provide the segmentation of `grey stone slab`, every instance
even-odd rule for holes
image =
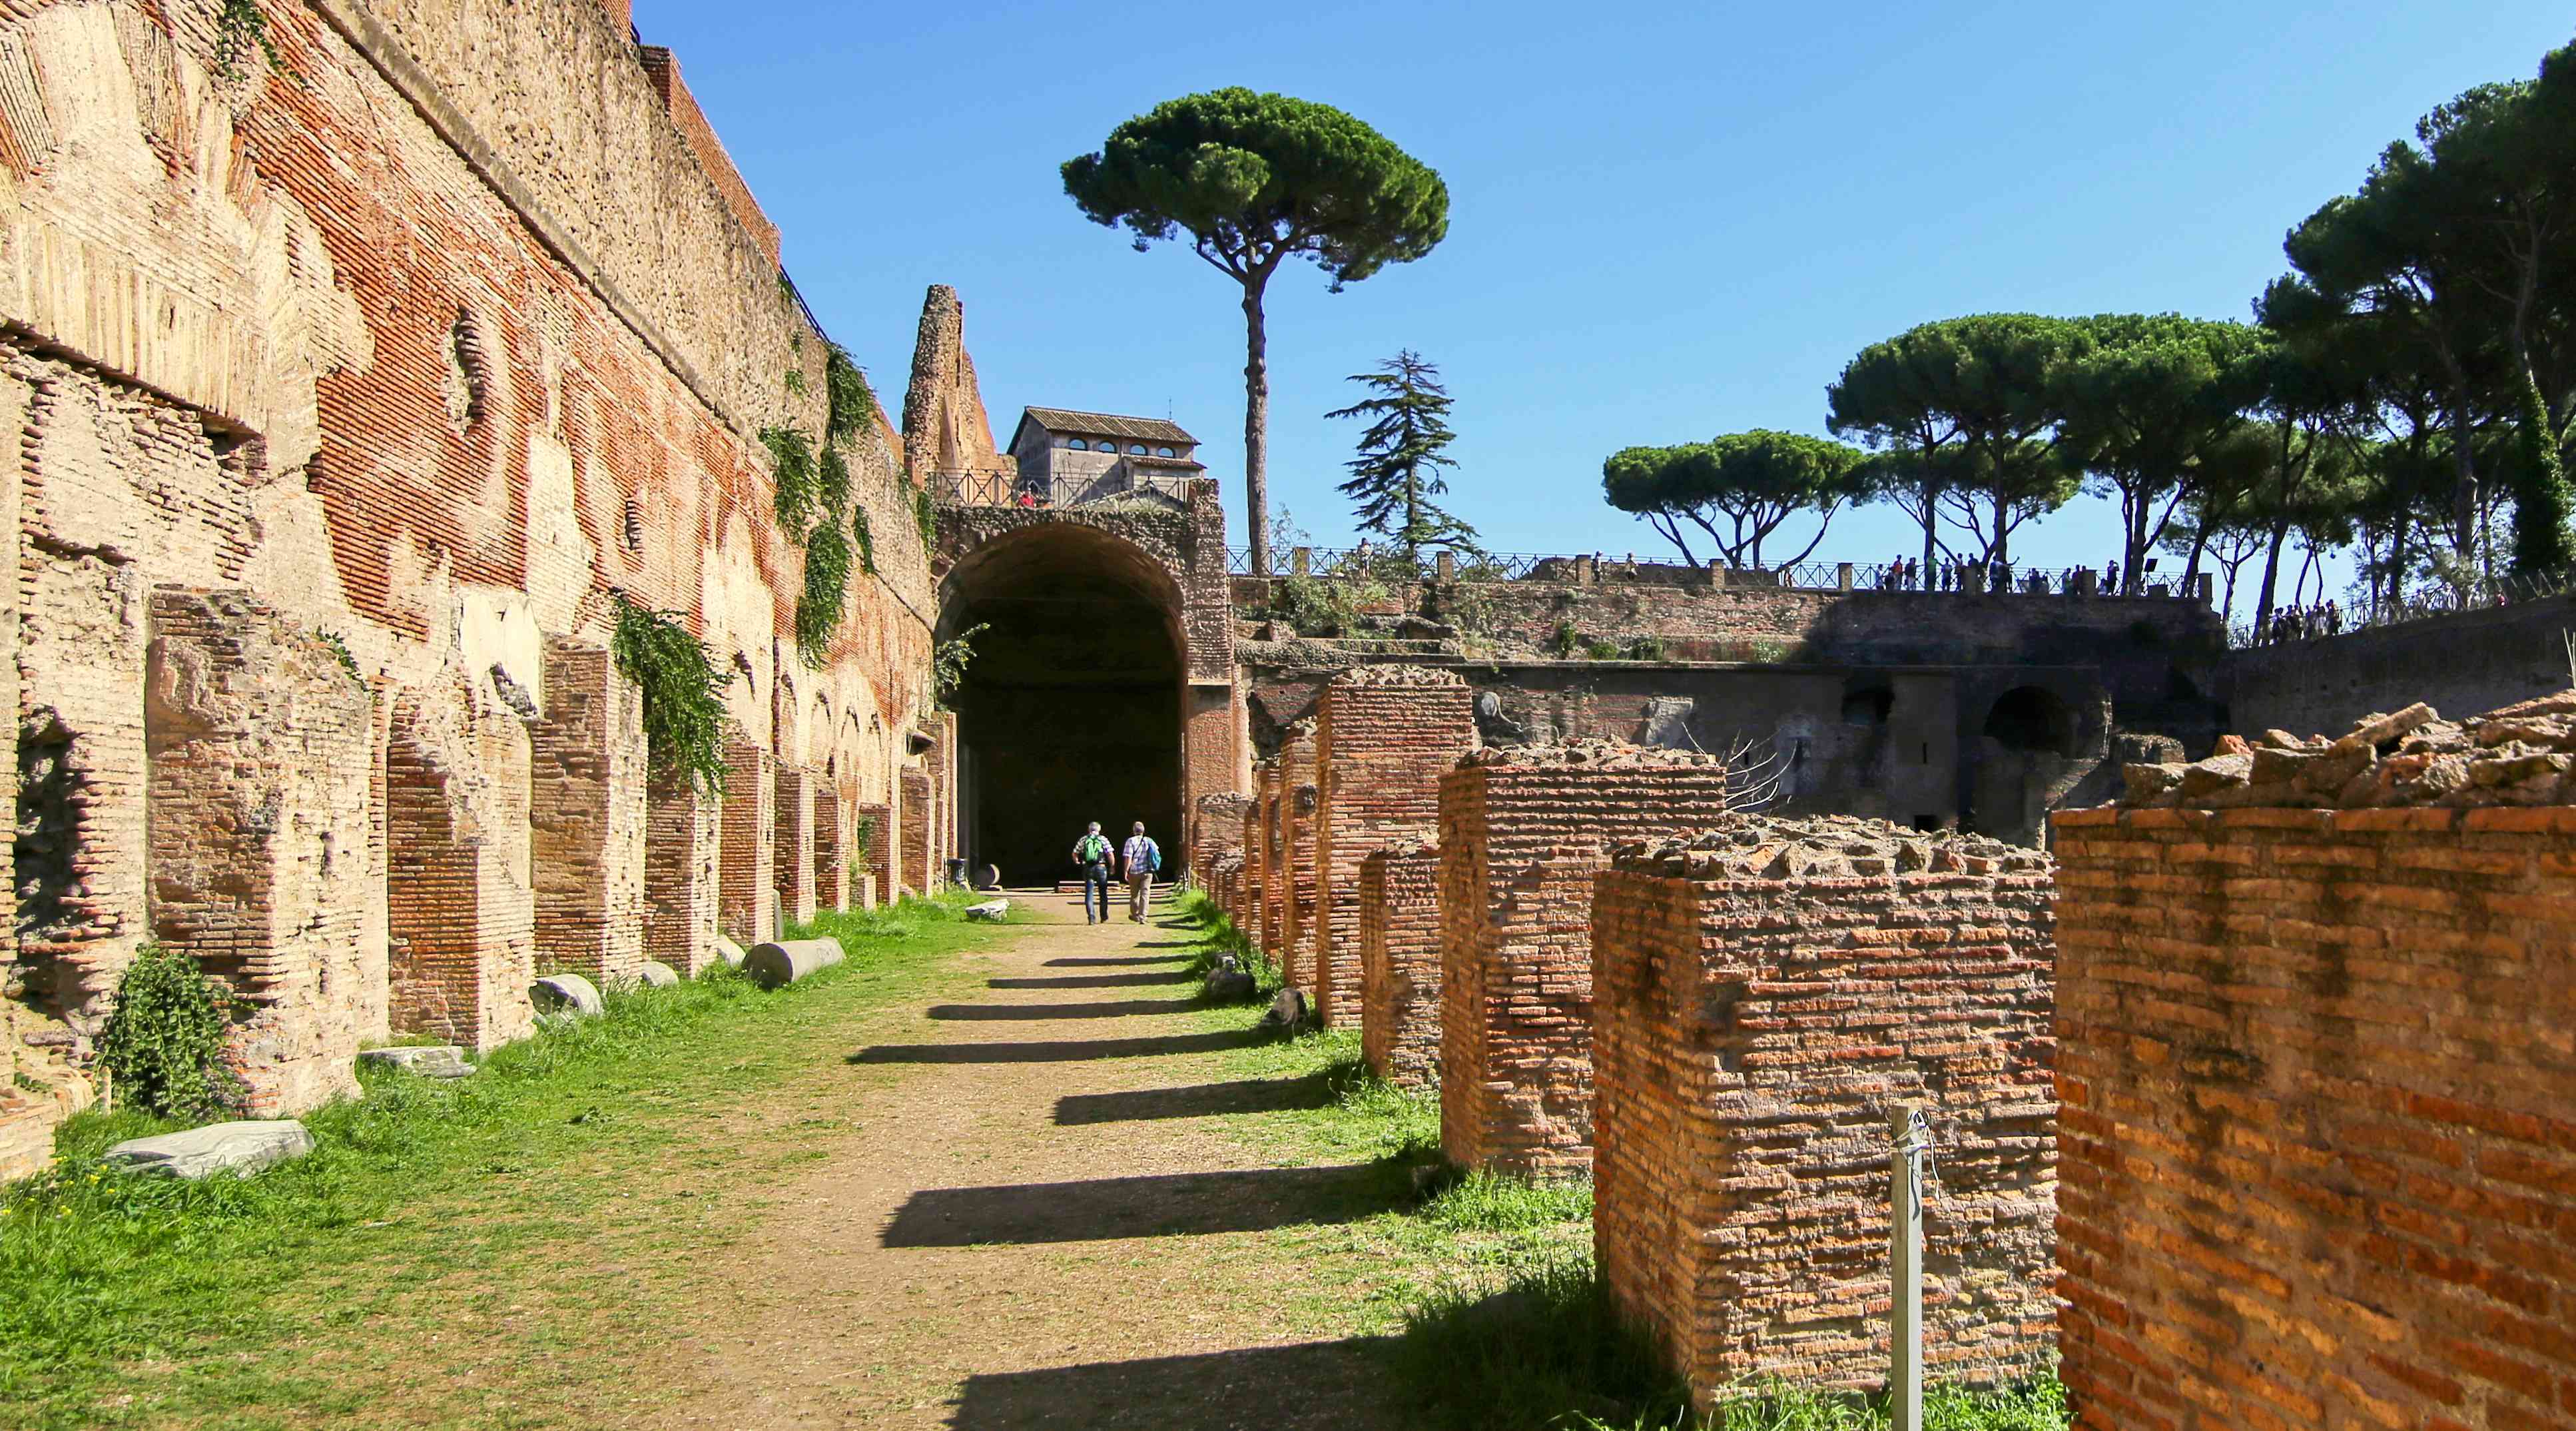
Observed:
[[[246,1177],[265,1168],[311,1153],[316,1144],[305,1126],[295,1120],[248,1120],[214,1124],[192,1130],[123,1142],[110,1147],[104,1156],[107,1163],[126,1172],[195,1180],[218,1174]]]
[[[420,1076],[434,1078],[456,1078],[471,1075],[476,1068],[465,1060],[464,1051],[459,1045],[440,1046],[405,1046],[362,1051],[358,1056],[361,1063],[373,1063],[400,1068]]]

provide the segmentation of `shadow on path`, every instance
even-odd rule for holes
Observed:
[[[1045,961],[1046,967],[1124,966],[1179,963],[1189,956],[1181,955],[1159,955],[1139,957],[1060,957]]]
[[[1180,1428],[1221,1428],[1226,1431],[1297,1431],[1303,1428],[1374,1428],[1397,1424],[1390,1419],[1353,1419],[1353,1408],[1382,1400],[1384,1338],[1265,1347],[968,1376],[962,1385],[950,1425],[960,1431],[1016,1431],[1037,1426],[1076,1428],[1080,1431],[1176,1431]]]
[[[1252,1046],[1272,1036],[1257,1028],[1202,1033],[1115,1039],[983,1043],[875,1045],[846,1056],[849,1064],[964,1064],[1075,1061],[1222,1051]]]
[[[1252,1080],[1090,1094],[1060,1096],[1056,1104],[1055,1123],[1066,1126],[1126,1121],[1317,1109],[1331,1105],[1335,1097],[1325,1078],[1318,1076],[1292,1079]]]
[[[925,1012],[930,1019],[945,1021],[1010,1021],[1101,1018],[1180,1013],[1202,1006],[1195,999],[1127,999],[1077,1003],[1029,1004],[941,1004],[929,1006]]]
[[[1294,1225],[1350,1221],[1398,1205],[1408,1193],[1406,1174],[1388,1165],[1372,1163],[1320,1167],[1256,1169],[1140,1176],[1081,1181],[918,1190],[904,1202],[881,1237],[888,1248],[1068,1242],[1267,1230]]]
[[[1047,977],[997,977],[986,980],[988,987],[995,989],[1073,989],[1183,984],[1195,982],[1195,977],[1183,970]]]

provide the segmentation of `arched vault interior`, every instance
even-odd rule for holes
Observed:
[[[942,583],[941,638],[983,627],[970,641],[974,655],[954,702],[960,720],[962,829],[971,859],[996,864],[1012,882],[1047,882],[1070,874],[1069,851],[1090,819],[1121,840],[1130,822],[1142,819],[1172,860],[1181,837],[1182,741],[1182,656],[1179,588],[1165,569],[1137,547],[1105,532],[1071,523],[1043,525],[995,539],[964,558]]]

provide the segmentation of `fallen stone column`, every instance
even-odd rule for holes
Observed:
[[[1878,1389],[1888,1378],[1889,1105],[1926,1104],[1937,1157],[1924,1245],[1924,1358],[1934,1380],[1987,1385],[2020,1381],[2046,1365],[2053,1315],[2057,1103],[2052,1082],[2053,885],[2047,856],[1985,837],[1919,833],[1873,819],[1747,817],[1690,839],[1628,845],[1594,881],[1592,1045],[1596,1257],[1606,1289],[1625,1314],[1657,1335],[1704,1412],[1733,1387],[1765,1381]]]
[[[1713,755],[1587,741],[1573,746],[1488,747],[1467,757],[1440,781],[1441,1073],[1443,1153],[1458,1166],[1524,1174],[1579,1173],[1591,1163],[1591,920],[1593,874],[1605,867],[1609,845],[1720,823],[1727,813],[1727,771]]]
[[[1374,850],[1399,841],[1429,838],[1437,832],[1439,779],[1479,743],[1469,687],[1454,671],[1388,664],[1356,668],[1333,677],[1320,697],[1316,731],[1317,806],[1314,819],[1315,877],[1313,964],[1317,1017],[1324,1027],[1359,1027],[1363,1021],[1359,891],[1361,861]]]
[[[765,988],[776,988],[809,976],[819,970],[842,962],[845,956],[839,941],[831,938],[764,942],[748,950],[741,967],[744,973]]]

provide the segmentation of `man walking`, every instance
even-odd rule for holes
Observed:
[[[1073,857],[1081,872],[1086,923],[1094,924],[1108,921],[1110,872],[1116,851],[1102,833],[1098,822],[1093,820],[1073,851]]]
[[[1159,868],[1160,857],[1158,845],[1145,834],[1145,825],[1140,821],[1132,824],[1132,832],[1123,849],[1123,865],[1129,890],[1131,922],[1145,922],[1153,877]]]

